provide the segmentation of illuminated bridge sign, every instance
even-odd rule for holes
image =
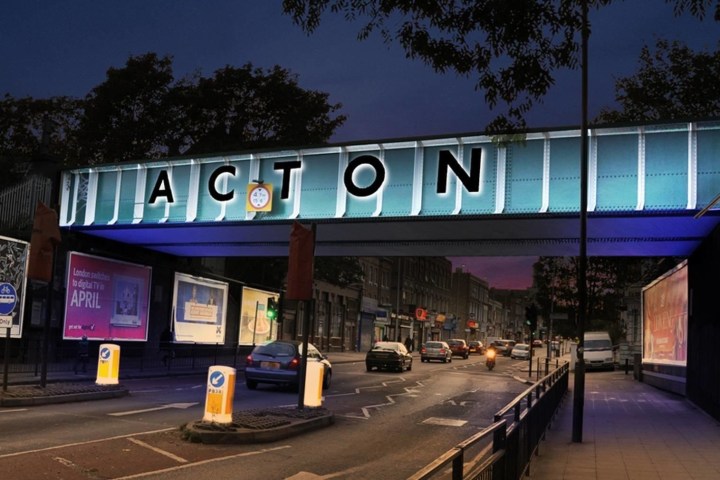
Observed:
[[[528,133],[523,141],[500,143],[482,134],[420,139],[393,140],[288,150],[248,152],[218,156],[191,157],[79,168],[63,172],[60,226],[175,254],[200,256],[243,255],[286,255],[290,222],[317,223],[319,255],[577,255],[579,231],[580,130],[551,130]],[[720,192],[720,121],[592,129],[589,142],[588,255],[688,255],[719,221],[713,209],[699,219],[693,217]],[[258,198],[258,184],[271,191]]]

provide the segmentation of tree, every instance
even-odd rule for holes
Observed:
[[[646,285],[678,263],[673,257],[643,258],[610,257],[588,257],[587,282],[588,288],[587,317],[590,321],[588,328],[619,332],[622,328],[620,321],[620,312],[627,287],[631,285]],[[568,324],[554,324],[554,331],[565,336],[576,336],[575,319],[578,313],[577,282],[578,259],[574,257],[540,257],[533,267],[533,285],[536,291],[535,300],[545,318],[549,318],[551,312],[568,314]]]
[[[0,167],[4,173],[0,179],[0,187],[12,185],[26,176],[30,171],[33,161],[52,152],[60,159],[68,154],[68,145],[65,140],[70,132],[77,127],[78,119],[81,111],[79,101],[66,97],[55,97],[43,100],[36,100],[29,97],[18,99],[6,94],[0,101]]]
[[[31,157],[48,150],[67,165],[110,163],[132,160],[152,159],[188,154],[231,151],[235,150],[325,143],[347,117],[336,114],[342,104],[330,104],[326,93],[302,89],[295,75],[277,66],[265,71],[248,64],[238,68],[226,66],[207,79],[196,72],[180,80],[174,77],[171,57],[149,53],[129,58],[123,67],[108,69],[105,81],[92,89],[84,99],[57,97],[46,99],[17,99],[7,96],[0,102],[0,163],[19,166],[19,176]]]
[[[189,153],[205,153],[221,150],[229,150],[324,143],[345,120],[344,115],[331,118],[331,114],[340,109],[340,104],[332,105],[328,103],[328,94],[299,88],[296,76],[277,66],[267,71],[255,68],[249,63],[240,68],[226,67],[216,71],[212,78],[200,79],[194,90],[190,87],[185,94],[194,94],[198,101],[190,103],[187,110],[194,121],[190,136],[193,141],[189,148]]]
[[[553,84],[555,71],[566,68],[575,69],[579,65],[577,38],[581,28],[581,7],[584,2],[597,8],[610,4],[613,0],[531,0],[519,1],[497,0],[456,0],[426,1],[388,0],[283,0],[283,10],[306,32],[311,33],[317,29],[325,12],[344,15],[345,19],[354,22],[365,19],[358,33],[358,39],[364,39],[377,30],[386,42],[398,41],[409,58],[419,58],[440,73],[452,72],[476,79],[476,89],[484,91],[486,103],[493,109],[500,103],[506,104],[506,112],[498,116],[488,127],[489,131],[502,132],[525,127],[524,116],[536,102],[540,102]],[[720,19],[720,0],[665,0],[675,5],[675,15],[686,12],[701,19],[714,3],[716,19]]]
[[[682,43],[657,40],[654,53],[646,45],[641,51],[638,71],[632,76],[619,78],[615,83],[616,99],[621,108],[617,110],[604,108],[595,121],[606,123],[626,121],[643,121],[684,119],[720,116],[720,85],[717,80],[720,76],[720,48],[714,52],[702,51],[697,53]]]

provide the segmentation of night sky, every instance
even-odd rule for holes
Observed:
[[[82,97],[103,81],[108,67],[122,67],[129,56],[152,52],[172,56],[176,78],[196,70],[207,76],[225,65],[240,66],[248,62],[259,67],[282,66],[297,75],[301,87],[330,93],[330,102],[344,104],[340,112],[349,118],[330,141],[340,142],[437,135],[482,131],[498,112],[490,112],[471,79],[437,74],[418,60],[408,60],[397,45],[385,45],[377,35],[361,42],[356,40],[357,26],[329,14],[316,34],[308,37],[281,12],[281,1],[201,0],[4,0],[2,14],[3,26],[0,30],[0,93],[20,97],[29,96],[40,98],[63,95]],[[643,44],[654,46],[656,39],[682,40],[695,49],[715,50],[720,39],[720,25],[707,18],[701,22],[686,15],[676,19],[664,0],[625,0],[589,14],[593,29],[590,41],[590,117],[596,116],[602,106],[613,106],[615,78],[633,74]],[[580,125],[580,71],[559,72],[552,93],[526,117],[531,128]],[[474,258],[455,261],[500,288],[529,286],[532,260],[528,258],[498,259]]]

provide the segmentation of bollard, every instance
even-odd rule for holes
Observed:
[[[208,422],[224,424],[228,424],[232,423],[232,417],[236,372],[235,368],[224,366],[210,366],[208,372],[207,389],[203,422]]]
[[[318,362],[308,362],[305,383],[304,398],[303,405],[306,407],[321,407],[322,403],[322,390],[324,367],[322,363]]]
[[[625,375],[627,375],[629,371],[629,360],[627,357],[625,360]]]
[[[101,344],[99,348],[97,373],[96,378],[96,384],[101,385],[117,385],[119,382],[119,377],[120,347],[114,344]]]

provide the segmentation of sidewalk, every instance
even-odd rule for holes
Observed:
[[[572,443],[573,421],[573,374],[570,379],[570,390],[544,441],[539,444],[539,455],[532,459],[529,480],[664,480],[689,479],[720,480],[720,456],[717,449],[720,444],[720,423],[682,397],[662,391],[634,380],[632,373],[626,376],[623,371],[586,373],[584,408],[581,443]]]

